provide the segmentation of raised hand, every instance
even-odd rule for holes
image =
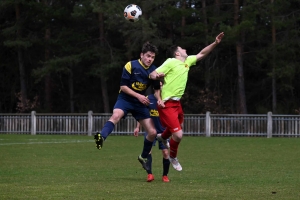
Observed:
[[[218,44],[219,44],[224,36],[224,32],[221,32],[216,38],[215,42]]]

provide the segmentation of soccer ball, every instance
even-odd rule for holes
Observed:
[[[131,22],[136,22],[138,21],[140,16],[142,15],[142,11],[140,7],[139,6],[134,4],[131,4],[127,6],[126,7],[124,10],[124,15],[125,19]]]

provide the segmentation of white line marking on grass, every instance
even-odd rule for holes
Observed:
[[[55,144],[70,143],[80,143],[91,142],[94,140],[70,140],[66,141],[59,141],[43,142],[27,142],[11,143],[3,143],[1,144],[0,142],[0,146],[13,145],[28,144]]]

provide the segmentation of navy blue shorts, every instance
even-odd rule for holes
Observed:
[[[155,138],[154,142],[153,140],[153,145],[151,146],[156,146],[156,141],[158,141],[159,145],[158,147],[160,150],[167,149],[167,147],[165,147],[161,141],[159,141]],[[148,133],[144,132],[144,138],[146,138],[147,134]]]
[[[124,114],[123,119],[125,119],[128,113],[131,113],[134,118],[138,121],[141,119],[145,119],[150,118],[150,114],[148,108],[143,104],[139,102],[130,102],[125,100],[121,98],[118,98],[117,101],[114,106],[114,109],[119,109],[123,110]]]

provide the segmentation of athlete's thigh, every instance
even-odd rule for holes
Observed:
[[[181,124],[179,120],[178,106],[170,106],[168,107],[162,108],[158,108],[159,113],[160,117],[160,120],[163,126],[169,129],[169,131],[173,133],[178,131],[181,130]]]
[[[122,109],[116,108],[113,110],[113,113],[109,120],[110,121],[111,121],[115,124],[117,124],[124,115],[124,111]]]
[[[145,119],[140,119],[139,122],[141,124],[148,134],[149,137],[149,135],[152,136],[155,134],[156,137],[156,130],[154,126],[154,124],[151,118],[147,118]]]
[[[184,114],[181,104],[180,105],[178,108],[178,119],[180,124],[182,124],[184,121]]]
[[[123,99],[118,99],[116,103],[115,104],[113,109],[115,110],[119,109],[123,111],[124,115],[121,117],[125,119],[129,111],[133,109],[133,107],[132,103],[127,101]]]
[[[137,104],[135,103],[132,107],[132,109],[130,111],[132,115],[137,121],[150,118],[150,115],[149,110],[145,105],[141,104]]]

